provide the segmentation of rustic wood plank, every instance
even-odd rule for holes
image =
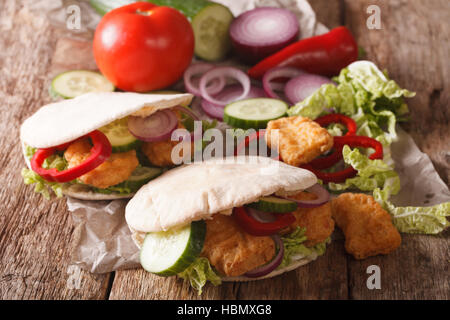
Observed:
[[[450,174],[450,132],[448,106],[450,102],[450,76],[448,66],[450,27],[447,22],[450,18],[450,2],[435,0],[425,2],[420,0],[398,1],[367,0],[353,1],[345,0],[346,23],[352,31],[360,45],[366,50],[368,58],[389,71],[390,76],[402,86],[417,92],[417,97],[408,101],[411,112],[411,120],[405,127],[421,149],[429,155],[441,177],[448,185]],[[348,257],[349,281],[349,297],[355,299],[448,299],[450,295],[448,263],[449,259],[449,231],[437,237],[414,235],[403,235],[403,242],[401,247],[391,255],[375,257],[362,261],[356,261],[352,257]],[[367,278],[366,267],[373,264],[381,267],[382,290],[368,290],[365,282]],[[370,30],[366,27],[367,7],[374,4],[381,8],[382,30]]]
[[[0,185],[0,200],[2,204],[0,211],[0,299],[105,299],[110,275],[94,275],[69,266],[69,249],[73,228],[64,199],[47,201],[34,193],[32,187],[23,185],[20,172],[24,164],[19,143],[19,128],[23,120],[43,104],[49,102],[48,89],[50,65],[57,39],[60,35],[52,28],[44,17],[32,13],[22,4],[14,0],[0,1],[0,48],[0,67],[2,76],[0,78],[0,119],[2,134],[0,145]]]
[[[331,29],[336,27],[342,25],[344,17],[344,9],[342,1],[338,0],[308,0],[308,1],[316,14],[317,20],[326,26]]]

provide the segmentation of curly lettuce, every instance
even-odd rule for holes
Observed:
[[[375,200],[387,211],[391,214],[394,224],[400,232],[406,233],[437,234],[443,231],[450,226],[450,221],[446,218],[450,216],[450,202],[428,207],[396,207],[388,200],[390,195],[389,190],[380,190],[378,187],[373,193]]]
[[[312,247],[305,246],[305,242],[307,238],[305,234],[306,230],[305,228],[297,227],[294,231],[286,235],[281,238],[283,242],[284,248],[284,254],[282,262],[278,268],[282,268],[287,266],[291,264],[294,260],[298,260],[302,257],[314,256],[316,257],[324,254],[326,250],[326,244],[330,242],[330,239],[329,239]]]
[[[351,166],[357,171],[357,175],[353,178],[346,179],[345,183],[329,183],[328,186],[332,191],[341,191],[352,188],[356,188],[363,191],[372,191],[378,188],[383,188],[383,190],[388,190],[390,194],[397,194],[400,190],[400,179],[393,166],[380,159],[374,160],[369,159],[366,155],[364,155],[356,148],[352,150],[347,144],[343,149],[343,158],[345,163]]]
[[[216,286],[221,284],[221,279],[219,275],[213,270],[208,259],[204,257],[198,257],[189,267],[182,272],[177,275],[186,281],[189,281],[191,286],[198,291],[198,295],[201,295],[203,286],[209,281]]]

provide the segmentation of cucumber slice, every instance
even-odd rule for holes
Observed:
[[[104,76],[97,72],[82,70],[74,70],[59,74],[52,80],[50,92],[51,92],[52,96],[56,95],[66,99],[70,99],[89,92],[111,92],[115,90],[114,85],[107,80]]]
[[[268,197],[262,197],[256,202],[246,205],[254,209],[265,212],[280,213],[294,212],[297,209],[298,205],[295,201],[292,201],[275,197],[270,196]]]
[[[130,150],[139,148],[141,146],[142,142],[136,138],[129,132],[128,127],[128,117],[116,120],[105,126],[98,129],[105,134],[110,142],[112,147],[112,152],[125,152]]]
[[[216,61],[224,59],[231,47],[231,42],[229,36],[229,27],[234,18],[230,10],[226,7],[220,4],[214,3],[210,3],[196,14],[191,23],[194,32],[195,42],[195,47],[194,51],[196,56],[208,61]]]
[[[163,169],[162,168],[152,167],[148,167],[138,166],[133,172],[129,178],[125,181],[126,187],[130,188],[131,190],[136,191],[145,184],[163,173]]]
[[[266,128],[267,124],[270,120],[277,119],[286,115],[288,104],[278,99],[264,98],[253,98],[251,99],[246,99],[231,103],[226,106],[224,110],[224,122],[236,128],[248,129],[252,128],[257,129],[261,129]]]
[[[206,232],[206,223],[202,220],[193,222],[189,225],[183,227],[155,233],[148,233],[145,238],[140,253],[140,260],[142,267],[147,271],[162,276],[173,276],[183,271],[192,264],[202,251]]]

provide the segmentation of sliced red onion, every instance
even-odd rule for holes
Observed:
[[[128,120],[128,128],[131,134],[140,140],[150,142],[164,141],[170,138],[173,131],[177,128],[178,124],[178,119],[175,113],[171,110],[167,109],[163,109],[158,111],[147,117],[142,117],[130,116]]]
[[[334,84],[330,79],[322,76],[310,74],[303,74],[291,79],[287,82],[284,88],[284,92],[289,101],[294,104],[298,102],[302,101],[308,97],[323,85],[326,84]]]
[[[311,187],[305,190],[306,191],[312,193],[314,193],[317,197],[316,199],[312,200],[299,200],[287,197],[281,197],[288,200],[297,202],[299,207],[304,208],[312,208],[320,206],[328,202],[330,198],[330,195],[328,191],[321,185],[317,183]]]
[[[256,278],[264,276],[270,273],[278,267],[281,263],[283,259],[284,253],[284,246],[282,241],[279,235],[273,235],[272,238],[277,247],[278,247],[278,251],[275,257],[268,263],[262,266],[252,270],[244,274],[244,276],[252,278]]]
[[[276,67],[271,69],[265,73],[262,80],[263,82],[263,86],[264,90],[268,97],[273,98],[279,99],[280,97],[272,90],[281,90],[284,86],[278,83],[271,84],[271,81],[278,78],[293,78],[303,74],[305,74],[305,72],[299,69],[291,67]]]
[[[297,40],[299,32],[299,24],[296,16],[291,11],[282,8],[268,7],[262,7],[247,11],[237,17],[230,25],[230,36],[235,52],[246,62],[253,64],[278,51]]]
[[[234,101],[245,99],[249,93],[251,85],[250,80],[247,74],[240,70],[236,68],[232,67],[217,67],[207,72],[201,77],[199,86],[200,90],[201,96],[208,101],[218,105],[225,105],[233,100],[228,99],[220,100],[216,99],[211,96],[213,93],[209,91],[207,85],[213,80],[222,77],[228,77],[233,78],[239,81],[243,88],[241,95],[235,98]]]
[[[237,101],[236,98],[240,96],[243,88],[239,85],[235,84],[234,85],[230,85],[226,87],[220,92],[213,97],[220,100],[224,100]],[[202,108],[208,116],[221,120],[223,119],[224,109],[224,105],[220,105],[212,103],[202,98],[201,105]],[[253,86],[252,85],[248,94],[244,99],[250,98],[267,97],[263,89]]]
[[[216,66],[206,63],[198,63],[190,66],[185,72],[183,78],[185,87],[188,92],[197,96],[202,96],[198,87],[193,84],[192,78],[196,75],[202,75]],[[211,94],[215,94],[219,92],[224,88],[225,84],[225,77],[217,77],[216,80],[212,82],[210,86],[206,87]]]
[[[269,223],[275,221],[276,219],[272,213],[260,211],[249,207],[246,207],[246,210],[248,214],[256,220],[263,223]]]

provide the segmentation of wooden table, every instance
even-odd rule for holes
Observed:
[[[0,116],[1,120],[0,195],[0,299],[262,299],[449,299],[449,232],[436,236],[403,235],[403,245],[391,255],[375,257],[358,262],[344,252],[343,240],[337,240],[330,245],[325,255],[309,265],[270,280],[246,283],[226,283],[219,287],[208,286],[200,298],[179,280],[158,278],[140,270],[121,271],[98,275],[69,268],[70,244],[73,237],[73,225],[64,199],[46,201],[21,182],[20,170],[24,166],[19,145],[19,128],[24,119],[50,100],[47,90],[50,77],[60,62],[53,58],[58,41],[65,35],[58,31],[44,18],[31,13],[20,1],[4,0],[0,2]],[[367,58],[388,69],[390,74],[401,86],[417,92],[417,96],[409,101],[411,120],[405,127],[422,150],[429,155],[443,180],[448,184],[450,176],[450,129],[449,125],[450,85],[449,63],[450,41],[450,3],[446,0],[391,0],[387,1],[365,0],[310,0],[319,19],[330,28],[339,25],[348,26],[367,53]],[[369,30],[366,25],[367,7],[374,3],[381,8],[382,30]],[[381,290],[368,290],[366,267],[377,264],[381,269]],[[81,279],[78,287],[73,280],[78,271]],[[91,54],[80,46],[79,55]]]

